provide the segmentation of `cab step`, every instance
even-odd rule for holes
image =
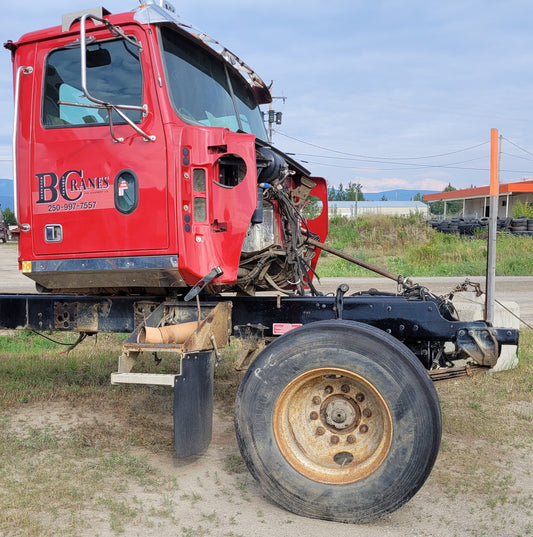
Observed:
[[[141,373],[111,373],[111,384],[115,385],[122,384],[131,384],[165,386],[174,387],[176,377],[180,375],[172,374],[163,374]]]

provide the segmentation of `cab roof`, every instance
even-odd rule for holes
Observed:
[[[265,83],[254,71],[237,56],[218,42],[177,15],[172,5],[165,0],[149,0],[133,11],[117,14],[113,14],[103,7],[99,7],[63,15],[62,25],[39,30],[24,34],[15,44],[10,42],[4,46],[13,50],[24,44],[49,40],[70,34],[76,36],[79,32],[79,20],[83,14],[88,13],[107,20],[117,26],[132,24],[146,25],[151,24],[170,24],[175,26],[200,46],[209,50],[222,58],[233,69],[237,71],[251,87],[260,105],[272,102],[272,98],[269,87]],[[93,20],[94,28],[98,28],[99,23]]]

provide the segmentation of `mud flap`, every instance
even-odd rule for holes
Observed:
[[[181,374],[175,378],[173,410],[175,452],[177,457],[182,458],[200,454],[208,448],[212,437],[213,399],[213,390],[215,355],[213,351],[206,351],[187,354],[183,358],[181,364]]]

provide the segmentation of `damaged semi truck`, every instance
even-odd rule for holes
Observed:
[[[203,452],[211,440],[214,370],[218,354],[232,336],[242,339],[241,365],[247,366],[235,403],[235,427],[240,450],[249,469],[270,499],[299,515],[346,522],[367,522],[399,508],[419,490],[432,469],[441,442],[440,404],[429,373],[445,371],[460,361],[488,369],[495,364],[503,345],[517,345],[518,330],[490,326],[485,320],[462,322],[451,301],[386,271],[399,285],[395,295],[374,290],[349,295],[346,284],[330,295],[322,295],[313,284],[317,260],[328,234],[327,183],[268,142],[260,108],[272,100],[269,88],[251,68],[219,43],[182,20],[167,1],[148,1],[130,13],[112,14],[103,7],[63,16],[62,26],[35,31],[5,44],[13,61],[15,112],[13,142],[15,213],[20,230],[19,259],[21,271],[35,282],[38,293],[29,295],[0,294],[0,327],[76,331],[82,336],[100,331],[129,332],[111,382],[173,386],[175,455],[182,458]],[[180,367],[174,374],[142,373],[134,369],[138,355],[147,352],[178,354]]]

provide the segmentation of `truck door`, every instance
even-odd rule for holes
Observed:
[[[91,32],[87,40],[86,86],[91,95],[104,102],[137,107],[145,105],[146,112],[120,107],[119,111],[95,105],[82,91],[79,41],[71,34],[54,42],[42,41],[37,43],[34,102],[33,132],[33,152],[30,162],[30,173],[20,181],[30,181],[24,190],[31,192],[31,235],[34,256],[87,257],[154,254],[168,248],[167,164],[164,135],[151,71],[148,41],[140,26],[131,25],[122,27],[126,34],[135,38],[139,45],[121,38],[112,37],[106,29]],[[121,117],[121,113],[126,115],[144,132],[152,136],[152,141],[147,140]]]

